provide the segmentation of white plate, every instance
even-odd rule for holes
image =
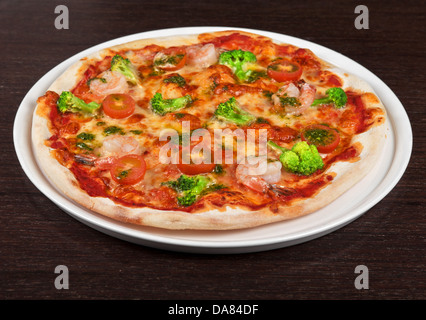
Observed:
[[[184,28],[164,29],[136,34],[109,41],[81,52],[58,65],[41,78],[31,89],[24,98],[17,112],[14,125],[14,143],[18,158],[24,171],[37,188],[64,211],[85,224],[97,230],[120,239],[147,246],[174,251],[198,253],[243,253],[269,250],[297,244],[325,235],[349,223],[363,214],[386,196],[399,181],[409,162],[412,149],[412,134],[410,122],[404,108],[396,96],[385,83],[368,70],[354,61],[332,50],[308,41],[280,34],[250,29],[219,27],[190,27]],[[260,34],[282,42],[310,49],[321,58],[367,81],[373,88],[387,109],[389,130],[387,142],[382,156],[369,175],[327,207],[304,217],[245,230],[229,231],[174,231],[129,225],[112,220],[83,208],[59,192],[51,185],[37,166],[32,149],[30,133],[35,102],[39,96],[43,95],[52,82],[70,66],[80,59],[98,50],[137,39],[218,31],[234,29]]]

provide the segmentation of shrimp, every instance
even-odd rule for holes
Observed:
[[[299,115],[309,108],[313,102],[315,98],[316,88],[309,84],[304,82],[300,83],[300,81],[297,85],[291,82],[281,87],[272,97],[273,102],[275,106],[283,106],[282,98],[296,98],[284,104],[285,112],[290,115]]]
[[[75,160],[80,163],[90,166],[94,166],[101,170],[109,170],[114,163],[117,157],[123,156],[127,154],[141,154],[143,150],[142,148],[136,139],[132,137],[126,137],[115,135],[114,136],[110,136],[105,139],[102,146],[98,150],[100,153],[100,158],[94,155],[86,154],[78,154],[74,156]]]
[[[126,79],[124,75],[117,71],[111,71],[109,70],[102,73],[94,79],[90,81],[90,89],[95,95],[100,96],[104,96],[115,93],[127,93],[129,89],[129,86]]]
[[[304,110],[312,105],[312,104],[315,99],[316,88],[313,86],[307,83],[305,83],[301,86],[299,100],[301,103],[301,107],[305,109]]]
[[[213,43],[211,43],[204,45],[195,45],[191,46],[186,49],[187,55],[187,63],[193,66],[198,66],[202,68],[206,68],[214,64],[218,61],[218,53]]]
[[[292,82],[289,83],[281,87],[278,91],[276,95],[274,95],[274,102],[278,102],[279,103],[279,98],[284,96],[293,97],[299,97],[300,95],[300,91],[298,87]],[[278,101],[277,100],[278,97]]]
[[[160,87],[159,91],[164,99],[173,99],[178,98],[183,96],[187,93],[185,89],[174,83],[165,83],[163,82]]]
[[[143,150],[138,141],[134,137],[128,136],[113,135],[106,138],[105,139],[101,148],[100,149],[101,154],[105,157],[121,156],[128,154],[141,154]]]
[[[206,89],[211,91],[212,85],[216,86],[220,84],[232,83],[236,82],[233,75],[231,69],[226,66],[217,64],[211,66],[196,73],[191,79],[190,84],[195,86],[198,88],[196,89],[201,95]]]
[[[237,181],[244,185],[252,190],[262,193],[266,193],[271,187],[271,184],[277,183],[281,178],[281,171],[282,165],[280,161],[268,162],[264,161],[264,162],[261,161],[258,165],[248,164],[242,164],[242,163],[237,166],[235,176],[236,174]]]

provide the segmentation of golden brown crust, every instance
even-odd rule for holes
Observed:
[[[370,108],[379,110],[376,120],[376,125],[369,130],[355,137],[354,142],[363,146],[359,161],[354,163],[340,162],[333,164],[328,170],[329,174],[333,174],[335,178],[329,186],[319,191],[316,196],[300,201],[293,202],[291,206],[281,206],[276,213],[263,209],[255,211],[242,208],[233,208],[227,207],[224,211],[208,206],[204,212],[194,213],[189,213],[181,211],[173,211],[157,210],[149,208],[133,208],[117,204],[107,198],[89,196],[86,192],[79,188],[75,178],[68,168],[61,166],[57,160],[52,156],[50,149],[45,146],[45,140],[51,136],[48,123],[47,110],[43,104],[39,103],[34,114],[32,131],[33,149],[39,166],[52,184],[62,193],[80,205],[92,211],[119,221],[140,225],[171,229],[223,230],[249,228],[265,224],[296,218],[313,212],[328,205],[353,186],[369,173],[372,165],[378,158],[387,135],[386,112],[384,107],[369,85],[357,77],[345,73],[334,67],[332,71],[339,75],[344,81],[343,88],[350,88],[358,92],[363,92],[362,99]],[[173,46],[192,44],[198,41],[208,41],[219,35],[229,35],[235,32],[231,30],[199,35],[172,37],[157,39],[143,39],[113,47],[94,54],[77,62],[67,70],[50,86],[49,90],[59,92],[73,88],[92,61],[103,57],[111,52],[136,48],[150,44]],[[262,37],[257,35],[244,32],[248,36]]]

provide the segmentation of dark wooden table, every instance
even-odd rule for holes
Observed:
[[[426,299],[425,248],[425,185],[424,181],[426,137],[425,131],[426,107],[425,55],[426,49],[426,8],[421,1],[339,1],[334,4],[324,1],[251,1],[247,0],[183,1],[168,0],[122,1],[28,1],[1,0],[0,5],[0,107],[0,186],[1,190],[0,237],[0,298],[9,300],[24,299],[265,299],[273,300],[310,299]],[[354,222],[334,232],[310,242],[271,251],[233,255],[207,255],[171,252],[137,245],[108,236],[81,223],[59,209],[34,186],[22,170],[14,149],[12,133],[15,114],[26,93],[49,70],[72,55],[99,43],[122,36],[150,30],[183,26],[224,26],[254,28],[291,35],[318,43],[352,58],[380,77],[398,96],[409,115],[414,135],[414,146],[410,164],[397,186],[379,203]],[[366,265],[369,271],[369,289],[359,290],[354,287],[356,265]],[[361,3],[369,8],[369,29],[358,30],[353,24],[358,15],[353,11]],[[57,275],[54,271],[57,265],[66,265],[69,271],[69,289],[56,290],[54,282]],[[55,7],[62,4],[69,8],[69,29],[55,29]]]

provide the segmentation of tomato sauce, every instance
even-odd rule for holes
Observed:
[[[138,207],[150,205],[145,201],[145,193],[141,191],[137,190],[132,186],[121,185],[113,190],[113,194],[109,195],[110,199],[115,202],[129,207]]]
[[[328,76],[326,84],[330,87],[341,87],[342,85],[342,80],[337,76],[333,74],[332,74]]]
[[[106,197],[107,195],[106,191],[106,187],[102,179],[95,177],[91,176],[91,175],[86,168],[79,164],[74,162],[70,168],[71,172],[74,174],[82,189],[86,191],[90,196],[95,197]]]
[[[309,183],[299,188],[289,189],[289,191],[285,193],[280,194],[282,193],[274,192],[280,201],[287,203],[293,200],[304,198],[309,198],[316,194],[320,189],[333,180],[333,175],[320,175],[313,180],[309,181]]]
[[[217,47],[229,50],[234,50],[239,49],[247,51],[253,51],[255,48],[255,42],[250,37],[238,33],[234,33],[229,35],[216,38],[210,43],[212,43]]]
[[[366,124],[366,115],[365,108],[360,96],[349,92],[347,93],[348,97],[348,104],[350,104],[353,108],[353,112],[350,114],[351,118],[355,120],[356,122],[354,130],[354,133],[361,133],[365,131],[367,127]]]
[[[58,140],[58,136],[54,135],[48,140],[52,149],[60,149],[65,147],[65,145],[62,141]]]
[[[309,49],[308,49],[301,48],[296,50],[292,56],[293,61],[294,61],[300,64],[303,68],[305,70],[309,69],[310,70],[319,70],[321,66],[320,62]]]
[[[297,48],[291,45],[281,45],[275,44],[275,51],[277,56],[282,57],[291,56],[297,49]]]
[[[267,134],[268,138],[269,139],[275,142],[283,142],[287,143],[292,141],[295,140],[299,133],[298,131],[292,128],[285,126],[286,127],[274,126],[268,123],[255,123],[245,128],[244,129],[244,130],[251,129],[258,130],[262,129],[267,130]]]
[[[353,160],[360,155],[359,154],[358,150],[353,146],[350,146],[350,147],[346,149],[342,152],[334,157],[330,162],[344,161],[348,161]]]
[[[65,124],[69,121],[69,119],[65,117],[65,118],[60,115],[56,104],[58,99],[59,99],[59,95],[56,93],[52,91],[48,91],[43,97],[39,98],[39,103],[44,103],[44,105],[48,108],[48,112],[47,112],[49,120],[50,120],[50,130],[53,131],[54,135],[60,134],[59,133],[59,129]]]

